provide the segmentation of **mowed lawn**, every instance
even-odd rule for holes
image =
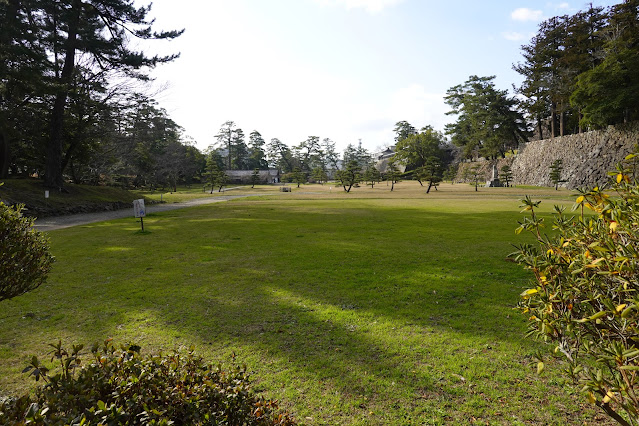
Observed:
[[[607,421],[578,393],[572,392],[553,363],[538,377],[532,356],[541,346],[524,337],[527,319],[513,309],[522,291],[528,287],[530,274],[506,259],[514,243],[530,242],[530,237],[513,234],[520,216],[518,199],[527,193],[540,200],[548,213],[554,202],[571,206],[570,192],[519,188],[480,188],[479,192],[466,185],[442,185],[438,191],[427,195],[415,182],[401,182],[392,194],[386,186],[356,188],[349,194],[331,185],[309,185],[281,194],[264,189],[265,196],[155,214],[146,217],[144,235],[133,218],[76,227],[50,233],[52,251],[57,259],[47,284],[29,294],[0,303],[0,394],[16,393],[34,385],[20,372],[34,353],[49,361],[47,343],[90,343],[110,337],[121,343],[137,342],[146,353],[191,346],[212,363],[227,362],[233,354],[253,372],[256,385],[268,397],[276,399],[303,424],[601,424]]]

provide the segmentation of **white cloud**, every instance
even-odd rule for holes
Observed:
[[[514,10],[511,14],[511,19],[518,21],[541,21],[543,18],[543,11],[539,10],[534,10],[527,8],[519,8]]]
[[[535,33],[531,33],[523,34],[525,33],[516,32],[512,31],[514,32],[506,32],[502,33],[503,38],[507,39],[506,40],[518,42],[527,41],[531,39],[531,38],[535,36]]]
[[[372,14],[381,12],[385,8],[401,3],[404,0],[314,0],[322,6],[330,5],[331,6],[343,6],[346,10],[359,9],[363,9]]]
[[[566,10],[570,9],[570,7],[569,3],[565,2],[564,2],[555,6],[556,9],[562,10]]]

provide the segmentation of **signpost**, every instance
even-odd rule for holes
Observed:
[[[133,203],[134,213],[136,218],[140,218],[141,225],[141,229],[144,233],[143,217],[144,218],[146,214],[145,209],[144,203],[144,199],[138,199],[133,201]]]

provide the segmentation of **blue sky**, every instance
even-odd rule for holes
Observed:
[[[187,28],[185,34],[175,41],[150,43],[149,52],[180,51],[182,56],[173,63],[159,67],[151,73],[156,79],[156,87],[167,86],[155,98],[203,149],[215,142],[214,137],[223,122],[232,120],[247,133],[257,129],[266,140],[278,138],[292,147],[310,136],[329,137],[342,149],[349,143],[357,144],[358,140],[371,151],[392,143],[394,123],[404,119],[418,128],[428,124],[441,131],[453,118],[444,114],[449,109],[442,100],[447,89],[463,82],[471,75],[495,75],[498,88],[508,89],[522,81],[511,65],[521,60],[520,47],[528,42],[541,21],[552,16],[573,13],[586,7],[585,2],[426,0],[213,0],[205,2],[193,0],[155,0],[151,14],[156,18],[157,29]],[[594,5],[609,6],[619,1],[593,1]]]

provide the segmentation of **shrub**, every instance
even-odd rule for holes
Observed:
[[[519,232],[526,230],[532,232],[538,241],[538,245],[522,245],[514,255],[517,261],[533,272],[535,277],[534,286],[522,293],[519,309],[529,317],[530,335],[554,343],[554,355],[565,360],[565,372],[586,395],[590,402],[597,405],[620,424],[629,425],[639,422],[639,396],[634,392],[639,382],[639,187],[634,175],[635,155],[630,154],[613,174],[614,178],[609,191],[596,187],[591,190],[581,190],[573,209],[580,211],[576,216],[568,217],[562,208],[555,206],[554,228],[558,233],[552,238],[542,234],[543,219],[535,213],[539,203],[526,198],[522,207],[531,214],[520,223]],[[537,370],[542,371],[545,365],[540,357]],[[584,215],[590,209],[595,215]]]
[[[36,288],[45,282],[47,274],[50,270],[53,258],[49,252],[48,240],[43,234],[32,227],[34,219],[22,216],[23,206],[10,207],[0,201],[0,301],[18,296]]]
[[[253,392],[246,367],[237,365],[234,360],[229,368],[208,365],[192,350],[165,355],[141,356],[139,346],[133,345],[116,349],[110,338],[101,345],[94,345],[88,362],[85,366],[81,353],[83,345],[74,346],[69,353],[60,343],[53,345],[52,358],[59,361],[59,372],[52,375],[34,356],[25,371],[37,380],[41,378],[48,383],[37,388],[34,394],[7,401],[0,405],[0,417],[12,423],[99,425],[98,424],[173,424],[276,425],[295,425],[287,414],[277,414],[277,403],[260,397]]]

